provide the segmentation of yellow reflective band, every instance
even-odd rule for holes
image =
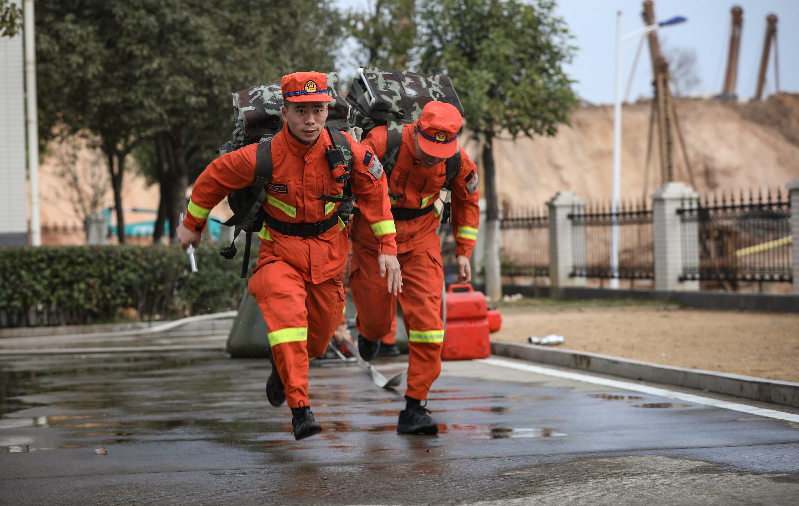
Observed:
[[[440,212],[438,208],[434,208],[434,213],[436,217],[440,216]]]
[[[478,229],[471,227],[467,227],[459,227],[456,237],[460,237],[465,239],[474,240],[476,241],[478,233]]]
[[[324,213],[326,215],[333,211],[333,210],[335,206],[335,202],[329,202],[325,204]]]
[[[444,330],[424,331],[418,331],[410,330],[409,335],[409,342],[430,343],[442,343],[444,339]]]
[[[267,225],[263,225],[261,230],[258,235],[258,238],[261,240],[273,241],[270,234],[269,229],[265,226]]]
[[[423,197],[422,203],[420,208],[425,208],[431,199],[437,195],[432,195],[424,198]]]
[[[390,204],[393,205],[396,203],[397,199],[393,197],[389,196]]]
[[[306,341],[307,339],[308,327],[304,327],[300,328],[289,328],[267,333],[270,346],[276,346],[276,345],[288,342],[293,342]]]
[[[394,220],[385,220],[370,225],[376,237],[377,236],[384,235],[390,233],[396,233],[396,229],[395,225]]]
[[[276,207],[291,217],[296,218],[296,208],[292,207],[273,197],[268,195],[267,198],[268,203]]]
[[[202,207],[196,204],[190,200],[188,206],[188,210],[189,214],[198,219],[203,220],[207,219],[208,215],[210,214],[210,210]]]
[[[339,219],[338,217],[340,231],[347,227],[346,226],[346,225],[341,218],[340,216]]]

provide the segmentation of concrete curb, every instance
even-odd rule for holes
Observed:
[[[492,354],[546,364],[612,375],[625,378],[677,386],[729,395],[776,404],[799,407],[799,383],[777,381],[739,375],[661,365],[586,352],[548,348],[534,345],[500,342],[491,342]]]
[[[220,330],[229,331],[234,319],[237,315],[237,310],[224,312],[193,316],[171,321],[159,322],[143,322],[116,324],[102,324],[48,327],[27,327],[7,329],[0,329],[0,339],[9,338],[44,337],[61,336],[82,337],[129,336],[171,331],[176,328],[183,330]]]
[[[107,347],[69,348],[23,349],[0,349],[0,356],[25,355],[71,355],[78,354],[82,355],[97,354],[140,353],[184,352],[187,351],[214,351],[225,352],[225,345],[213,344],[205,345],[195,344],[193,345],[173,345],[151,346]]]

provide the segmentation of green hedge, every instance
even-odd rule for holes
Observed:
[[[0,248],[0,327],[77,324],[114,321],[120,318],[123,308],[135,308],[141,320],[167,319],[236,309],[244,292],[245,280],[239,278],[241,267],[241,255],[231,261],[219,256],[219,244],[200,245],[197,254],[199,273],[191,274],[187,256],[179,246],[121,246]]]

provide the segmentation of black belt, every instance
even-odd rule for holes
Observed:
[[[421,209],[397,208],[391,208],[391,212],[395,221],[407,221],[428,214],[435,209],[435,205],[431,205]],[[354,214],[359,214],[360,212],[359,208],[354,208],[353,210]]]
[[[268,215],[265,220],[269,228],[285,235],[304,237],[317,236],[329,230],[338,223],[338,216],[335,212],[332,216],[322,222],[312,223],[290,223],[281,221]]]

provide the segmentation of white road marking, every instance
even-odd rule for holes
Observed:
[[[787,421],[799,423],[799,415],[761,408],[690,394],[628,382],[609,379],[526,364],[497,359],[490,358],[477,361],[490,365],[519,370],[544,375],[626,390],[638,392],[705,405]]]

